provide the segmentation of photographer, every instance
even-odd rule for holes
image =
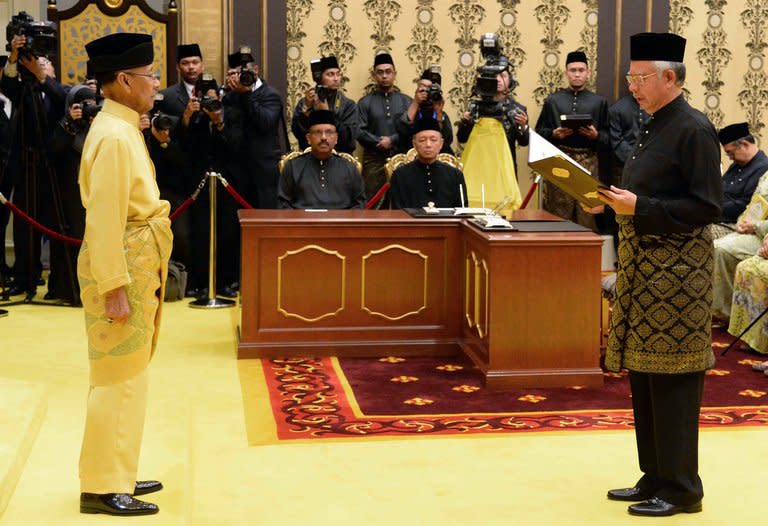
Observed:
[[[311,62],[313,78],[317,85],[305,91],[305,97],[299,101],[294,111],[291,129],[299,144],[301,151],[309,146],[306,136],[309,130],[309,117],[311,112],[315,110],[330,110],[335,114],[336,126],[338,134],[337,151],[353,154],[355,148],[359,125],[357,107],[355,103],[344,95],[340,90],[342,77],[337,59],[333,55]]]
[[[64,114],[66,91],[62,85],[55,80],[55,73],[49,60],[44,56],[37,56],[29,49],[27,36],[15,34],[10,41],[11,52],[0,82],[0,90],[10,99],[15,112],[12,121],[11,152],[5,175],[14,186],[14,202],[34,218],[46,224],[55,225],[56,221],[52,216],[51,202],[58,198],[53,187],[55,183],[54,165],[49,158],[50,140],[53,130]],[[14,221],[13,233],[15,256],[14,274],[15,282],[9,291],[13,295],[25,293],[34,296],[42,271],[40,259],[41,245],[41,236],[24,221]],[[37,39],[36,47],[40,48],[46,39]]]
[[[190,193],[207,172],[221,173],[225,178],[230,179],[228,167],[231,158],[236,155],[234,147],[239,143],[232,135],[233,131],[226,126],[224,110],[216,80],[208,74],[203,74],[197,80],[188,107],[200,107],[187,119],[189,123],[180,127],[179,141],[189,167]],[[206,295],[209,271],[210,201],[207,187],[199,196],[195,206],[191,210],[191,231],[195,233],[190,246],[188,288],[191,294]],[[232,297],[237,293],[231,286],[237,281],[237,255],[233,232],[237,230],[236,204],[221,192],[217,201],[217,282],[223,285],[217,292],[221,295]]]
[[[228,126],[232,127],[231,136],[238,141],[234,147],[229,169],[234,177],[235,186],[250,204],[258,208],[277,208],[278,164],[281,153],[279,138],[283,116],[283,104],[278,92],[258,76],[259,68],[250,53],[250,48],[244,46],[237,52],[228,56],[227,86],[228,91],[223,100],[225,114]]]
[[[171,132],[175,135],[180,132],[175,127],[179,125],[189,126],[189,121],[193,114],[201,109],[194,99],[194,86],[205,70],[202,54],[198,44],[192,44],[181,44],[177,46],[177,70],[180,80],[177,84],[159,91],[163,96],[159,109],[162,113],[174,117],[174,127]]]
[[[512,157],[516,176],[518,175],[516,157],[516,145],[527,146],[529,142],[529,130],[527,108],[518,102],[511,95],[511,91],[517,85],[510,70],[507,68],[496,74],[496,92],[492,100],[495,107],[494,116],[502,123]],[[468,140],[476,122],[482,116],[481,108],[483,101],[473,100],[470,104],[468,110],[463,114],[457,130],[457,141],[463,144]],[[508,63],[506,57],[502,57],[502,62]]]
[[[78,182],[78,175],[83,145],[93,119],[101,108],[96,102],[97,96],[87,85],[79,85],[72,88],[67,96],[65,109],[66,113],[53,132],[51,140],[51,148],[55,161],[59,189],[62,201],[64,221],[64,234],[74,238],[82,239],[85,227],[85,210],[81,203]],[[58,299],[65,303],[72,305],[80,305],[80,291],[76,273],[78,251],[76,247],[67,247],[62,243],[53,241],[51,245],[50,262],[50,275],[45,300]]]
[[[149,114],[142,115],[140,119],[140,128],[145,138],[150,157],[155,167],[156,179],[161,198],[170,202],[172,211],[178,208],[194,190],[198,182],[191,175],[186,156],[180,147],[179,140],[171,138],[171,128],[173,124],[171,117],[159,111],[164,96],[158,92],[155,98],[155,102]],[[171,225],[174,238],[171,259],[183,264],[187,269],[191,269],[192,217],[193,211],[189,210],[175,218]]]
[[[445,103],[440,83],[439,66],[433,66],[423,72],[417,83],[417,88],[413,98],[407,110],[396,122],[396,127],[399,137],[398,153],[405,153],[411,148],[415,130],[414,123],[418,120],[431,118],[437,121],[443,138],[443,143],[440,153],[453,153],[451,146],[453,139],[453,130],[450,119],[443,110]]]

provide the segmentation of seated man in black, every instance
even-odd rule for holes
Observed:
[[[426,115],[415,122],[415,133],[413,137],[413,145],[417,152],[417,158],[412,162],[400,167],[394,171],[390,181],[389,198],[393,209],[424,207],[431,203],[437,208],[463,207],[467,192],[463,174],[457,169],[436,159],[443,145],[440,125],[432,115]]]
[[[718,137],[727,155],[733,162],[723,176],[723,204],[721,217],[717,223],[712,225],[712,232],[715,239],[722,237],[736,230],[736,224],[749,203],[761,177],[768,171],[768,157],[757,145],[755,139],[750,132],[748,123],[744,122],[729,125],[723,128],[718,132]]]
[[[278,188],[278,208],[306,209],[311,208],[338,209],[365,208],[364,180],[353,163],[332,153],[338,138],[334,112],[327,110],[314,110],[309,117],[309,128],[306,137],[312,151],[286,162],[280,176]]]

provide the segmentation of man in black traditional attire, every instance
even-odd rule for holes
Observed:
[[[467,189],[462,172],[451,166],[436,159],[443,145],[440,123],[430,115],[425,115],[415,121],[415,134],[413,138],[413,145],[417,152],[417,159],[395,170],[391,178],[388,194],[393,209],[425,207],[432,203],[434,207],[446,208],[466,206]]]
[[[338,137],[336,149],[338,151],[352,154],[355,150],[359,124],[357,107],[354,101],[348,98],[340,91],[342,76],[336,56],[321,57],[320,66],[322,75],[320,84],[325,87],[328,94],[327,98],[321,101],[314,86],[305,91],[305,97],[298,102],[292,118],[291,129],[299,144],[300,149],[306,149],[309,145],[307,138],[310,114],[315,110],[329,110],[334,113]]]
[[[570,87],[564,89],[560,89],[553,93],[545,100],[535,128],[536,132],[562,150],[589,171],[596,180],[598,177],[598,150],[609,145],[608,122],[608,104],[605,98],[589,90],[586,86],[591,74],[586,55],[583,51],[574,51],[567,54],[565,76]],[[552,184],[544,181],[543,191],[544,195],[543,205],[544,209],[565,219],[571,220],[596,231],[595,218],[584,212],[578,204],[576,200]],[[560,117],[574,114],[591,116],[592,122],[588,125],[574,129],[563,125]]]
[[[620,229],[617,288],[605,365],[611,370],[629,369],[639,466],[643,474],[633,487],[607,491],[609,500],[640,501],[627,509],[633,515],[658,516],[699,512],[702,508],[703,488],[698,472],[698,426],[705,371],[715,364],[711,343],[711,323],[713,247],[709,224],[721,217],[722,189],[719,165],[720,153],[715,129],[705,115],[689,106],[683,96],[685,39],[674,34],[642,33],[631,36],[630,68],[627,77],[629,88],[639,104],[651,116],[625,166],[621,188],[614,186],[598,192],[602,201],[615,210]]]
[[[407,111],[412,99],[395,88],[395,82],[397,73],[391,55],[387,53],[378,53],[374,60],[373,72],[376,83],[376,90],[357,101],[359,127],[357,139],[363,148],[363,170],[366,186],[366,195],[373,196],[386,181],[385,165],[388,159],[399,150],[401,139],[395,128],[395,122]]]
[[[311,147],[311,151],[286,162],[281,174],[278,189],[278,208],[312,209],[310,208],[337,209],[365,208],[364,180],[353,163],[333,153],[337,138],[334,113],[327,110],[316,110],[309,115],[309,129],[306,139]]]
[[[425,117],[431,117],[437,120],[443,140],[443,145],[440,153],[455,154],[451,146],[454,136],[451,120],[444,110],[445,101],[441,89],[434,88],[434,80],[441,82],[440,73],[431,72],[431,68],[423,71],[417,82],[416,92],[407,109],[396,122],[396,126],[400,139],[398,153],[405,153],[411,148],[413,139],[417,129],[417,121]]]
[[[723,176],[722,184],[724,196],[722,214],[717,224],[713,225],[713,235],[716,239],[735,231],[739,217],[745,210],[750,201],[762,175],[768,171],[768,156],[758,148],[746,122],[728,125],[717,133],[725,152],[733,162]]]

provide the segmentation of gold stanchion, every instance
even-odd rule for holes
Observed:
[[[206,174],[209,178],[210,212],[209,260],[209,275],[208,292],[207,297],[202,297],[189,303],[190,308],[198,308],[202,309],[211,308],[229,308],[235,305],[235,301],[216,297],[216,278],[217,224],[217,184],[221,174],[214,172],[207,172]]]

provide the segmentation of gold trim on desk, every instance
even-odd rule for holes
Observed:
[[[427,287],[428,267],[429,257],[420,251],[415,249],[411,249],[399,244],[393,244],[382,248],[369,251],[366,255],[362,257],[361,292],[361,309],[371,315],[378,316],[391,321],[397,321],[409,316],[413,316],[418,314],[427,308]],[[366,263],[374,256],[378,255],[391,250],[401,250],[407,253],[421,257],[423,261],[423,280],[422,305],[417,309],[394,316],[390,316],[381,312],[376,311],[368,307],[366,303]]]
[[[345,306],[346,263],[346,257],[342,255],[337,251],[327,249],[317,245],[307,245],[296,250],[288,250],[282,255],[278,257],[277,272],[277,310],[285,316],[299,319],[306,322],[311,323],[330,317],[335,316],[344,310]],[[288,257],[296,255],[309,250],[315,250],[338,258],[341,263],[341,274],[340,281],[341,283],[339,307],[333,312],[327,312],[319,316],[312,318],[306,317],[296,313],[288,311],[282,306],[282,281],[283,273],[282,264]]]

